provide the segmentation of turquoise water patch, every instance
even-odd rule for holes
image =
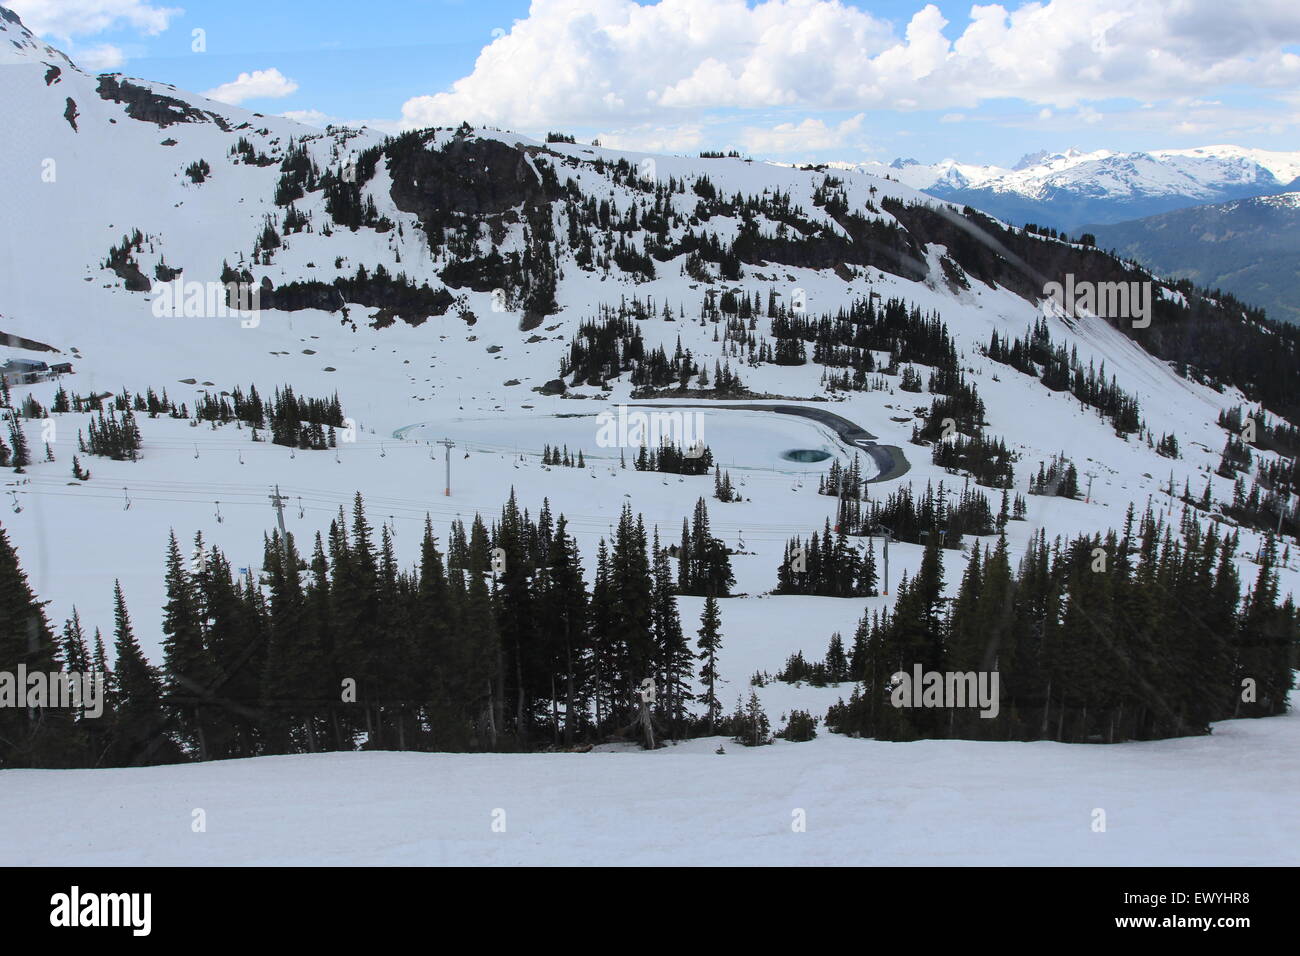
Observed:
[[[786,460],[803,463],[813,463],[823,461],[832,457],[830,452],[822,450],[806,449],[792,449],[782,453],[781,457]]]

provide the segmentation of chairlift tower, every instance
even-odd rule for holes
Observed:
[[[436,442],[441,445],[446,449],[445,458],[446,469],[445,486],[445,496],[451,496],[450,483],[450,450],[455,447],[455,443],[445,438]]]

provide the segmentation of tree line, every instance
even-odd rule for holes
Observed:
[[[86,632],[76,611],[56,636],[0,527],[0,668],[104,674],[108,704],[98,719],[60,708],[0,709],[0,766],[120,766],[362,748],[441,751],[528,750],[585,745],[608,739],[641,739],[638,721],[649,720],[657,737],[688,735],[727,726],[717,696],[716,652],[722,641],[716,596],[727,594],[733,580],[723,544],[710,536],[702,498],[684,540],[681,574],[674,574],[669,550],[626,505],[610,539],[599,541],[591,584],[585,580],[581,553],[563,515],[553,516],[546,501],[535,519],[519,508],[513,493],[496,521],[454,522],[443,551],[426,518],[417,565],[399,568],[390,527],[372,528],[360,494],[303,552],[292,534],[265,536],[262,570],[235,571],[222,551],[198,536],[185,548],[173,532],[166,546],[161,668],[152,666],[143,654],[121,585],[115,586],[113,633]],[[675,598],[683,589],[710,595],[698,640],[683,628]],[[696,670],[707,685],[703,717],[689,710]],[[644,679],[655,681],[655,701],[647,713],[640,704]]]
[[[1044,532],[1034,537],[1017,570],[1013,570],[1005,534],[993,546],[973,549],[955,598],[945,600],[943,559],[937,536],[930,536],[917,574],[900,582],[894,610],[863,616],[844,670],[859,685],[827,713],[826,725],[831,731],[895,740],[931,737],[1109,742],[1209,733],[1209,723],[1230,718],[1280,715],[1286,711],[1299,634],[1293,598],[1279,594],[1277,543],[1270,535],[1263,544],[1254,586],[1242,597],[1235,559],[1239,543],[1236,533],[1222,537],[1213,522],[1204,531],[1192,511],[1183,516],[1179,533],[1147,512],[1136,527],[1131,507],[1123,531],[1048,542]],[[999,672],[1001,705],[995,718],[983,718],[974,708],[892,706],[893,674],[911,671],[918,664],[927,672]],[[818,673],[838,670],[827,660]]]

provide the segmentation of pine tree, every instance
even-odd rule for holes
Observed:
[[[186,570],[174,530],[169,537],[166,566],[166,583],[167,601],[163,610],[164,690],[169,698],[185,699],[187,703],[173,708],[178,735],[188,748],[196,752],[201,761],[209,758],[204,722],[207,715],[198,700],[210,696],[215,679],[215,668],[205,644],[201,611],[193,585]]]
[[[45,617],[44,605],[32,591],[5,530],[0,525],[0,673],[16,676],[20,664],[30,673],[52,675],[63,669],[59,645]],[[75,756],[76,743],[71,714],[66,710],[48,706],[29,708],[18,704],[26,701],[27,686],[10,686],[18,698],[0,707],[0,767],[53,767],[65,765]]]
[[[831,637],[825,659],[825,666],[828,683],[839,683],[848,679],[849,666],[843,647],[842,639],[839,632],[834,632]]]
[[[132,628],[120,581],[114,587],[115,649],[116,663],[113,673],[114,724],[113,729],[113,763],[124,766],[152,765],[175,762],[180,754],[171,736],[162,702],[162,683],[157,672],[144,656]]]
[[[722,636],[720,631],[721,623],[719,607],[716,597],[711,594],[706,597],[701,618],[701,626],[698,631],[699,660],[703,662],[699,672],[699,678],[704,683],[705,691],[701,699],[706,709],[706,718],[710,736],[715,732],[717,720],[721,713],[721,706],[717,693],[717,685],[719,678],[717,664],[717,655],[721,647]]]
[[[30,464],[31,460],[29,448],[22,425],[16,412],[11,410],[9,418],[10,440],[12,451],[10,462],[16,473],[23,473],[26,466]]]
[[[657,684],[661,689],[658,699],[659,707],[675,737],[684,732],[686,720],[686,705],[692,698],[690,691],[694,658],[680,621],[672,573],[667,551],[659,547],[658,533],[656,529],[653,549],[654,553],[654,625],[657,666]]]
[[[738,700],[737,709],[730,722],[734,741],[747,746],[760,746],[773,743],[769,719],[763,710],[756,692],[751,690],[748,700],[744,705]]]

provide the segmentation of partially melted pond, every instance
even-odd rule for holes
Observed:
[[[830,452],[824,450],[806,449],[794,449],[785,451],[781,455],[782,458],[789,461],[804,463],[813,463],[823,461],[828,459],[832,456]]]

